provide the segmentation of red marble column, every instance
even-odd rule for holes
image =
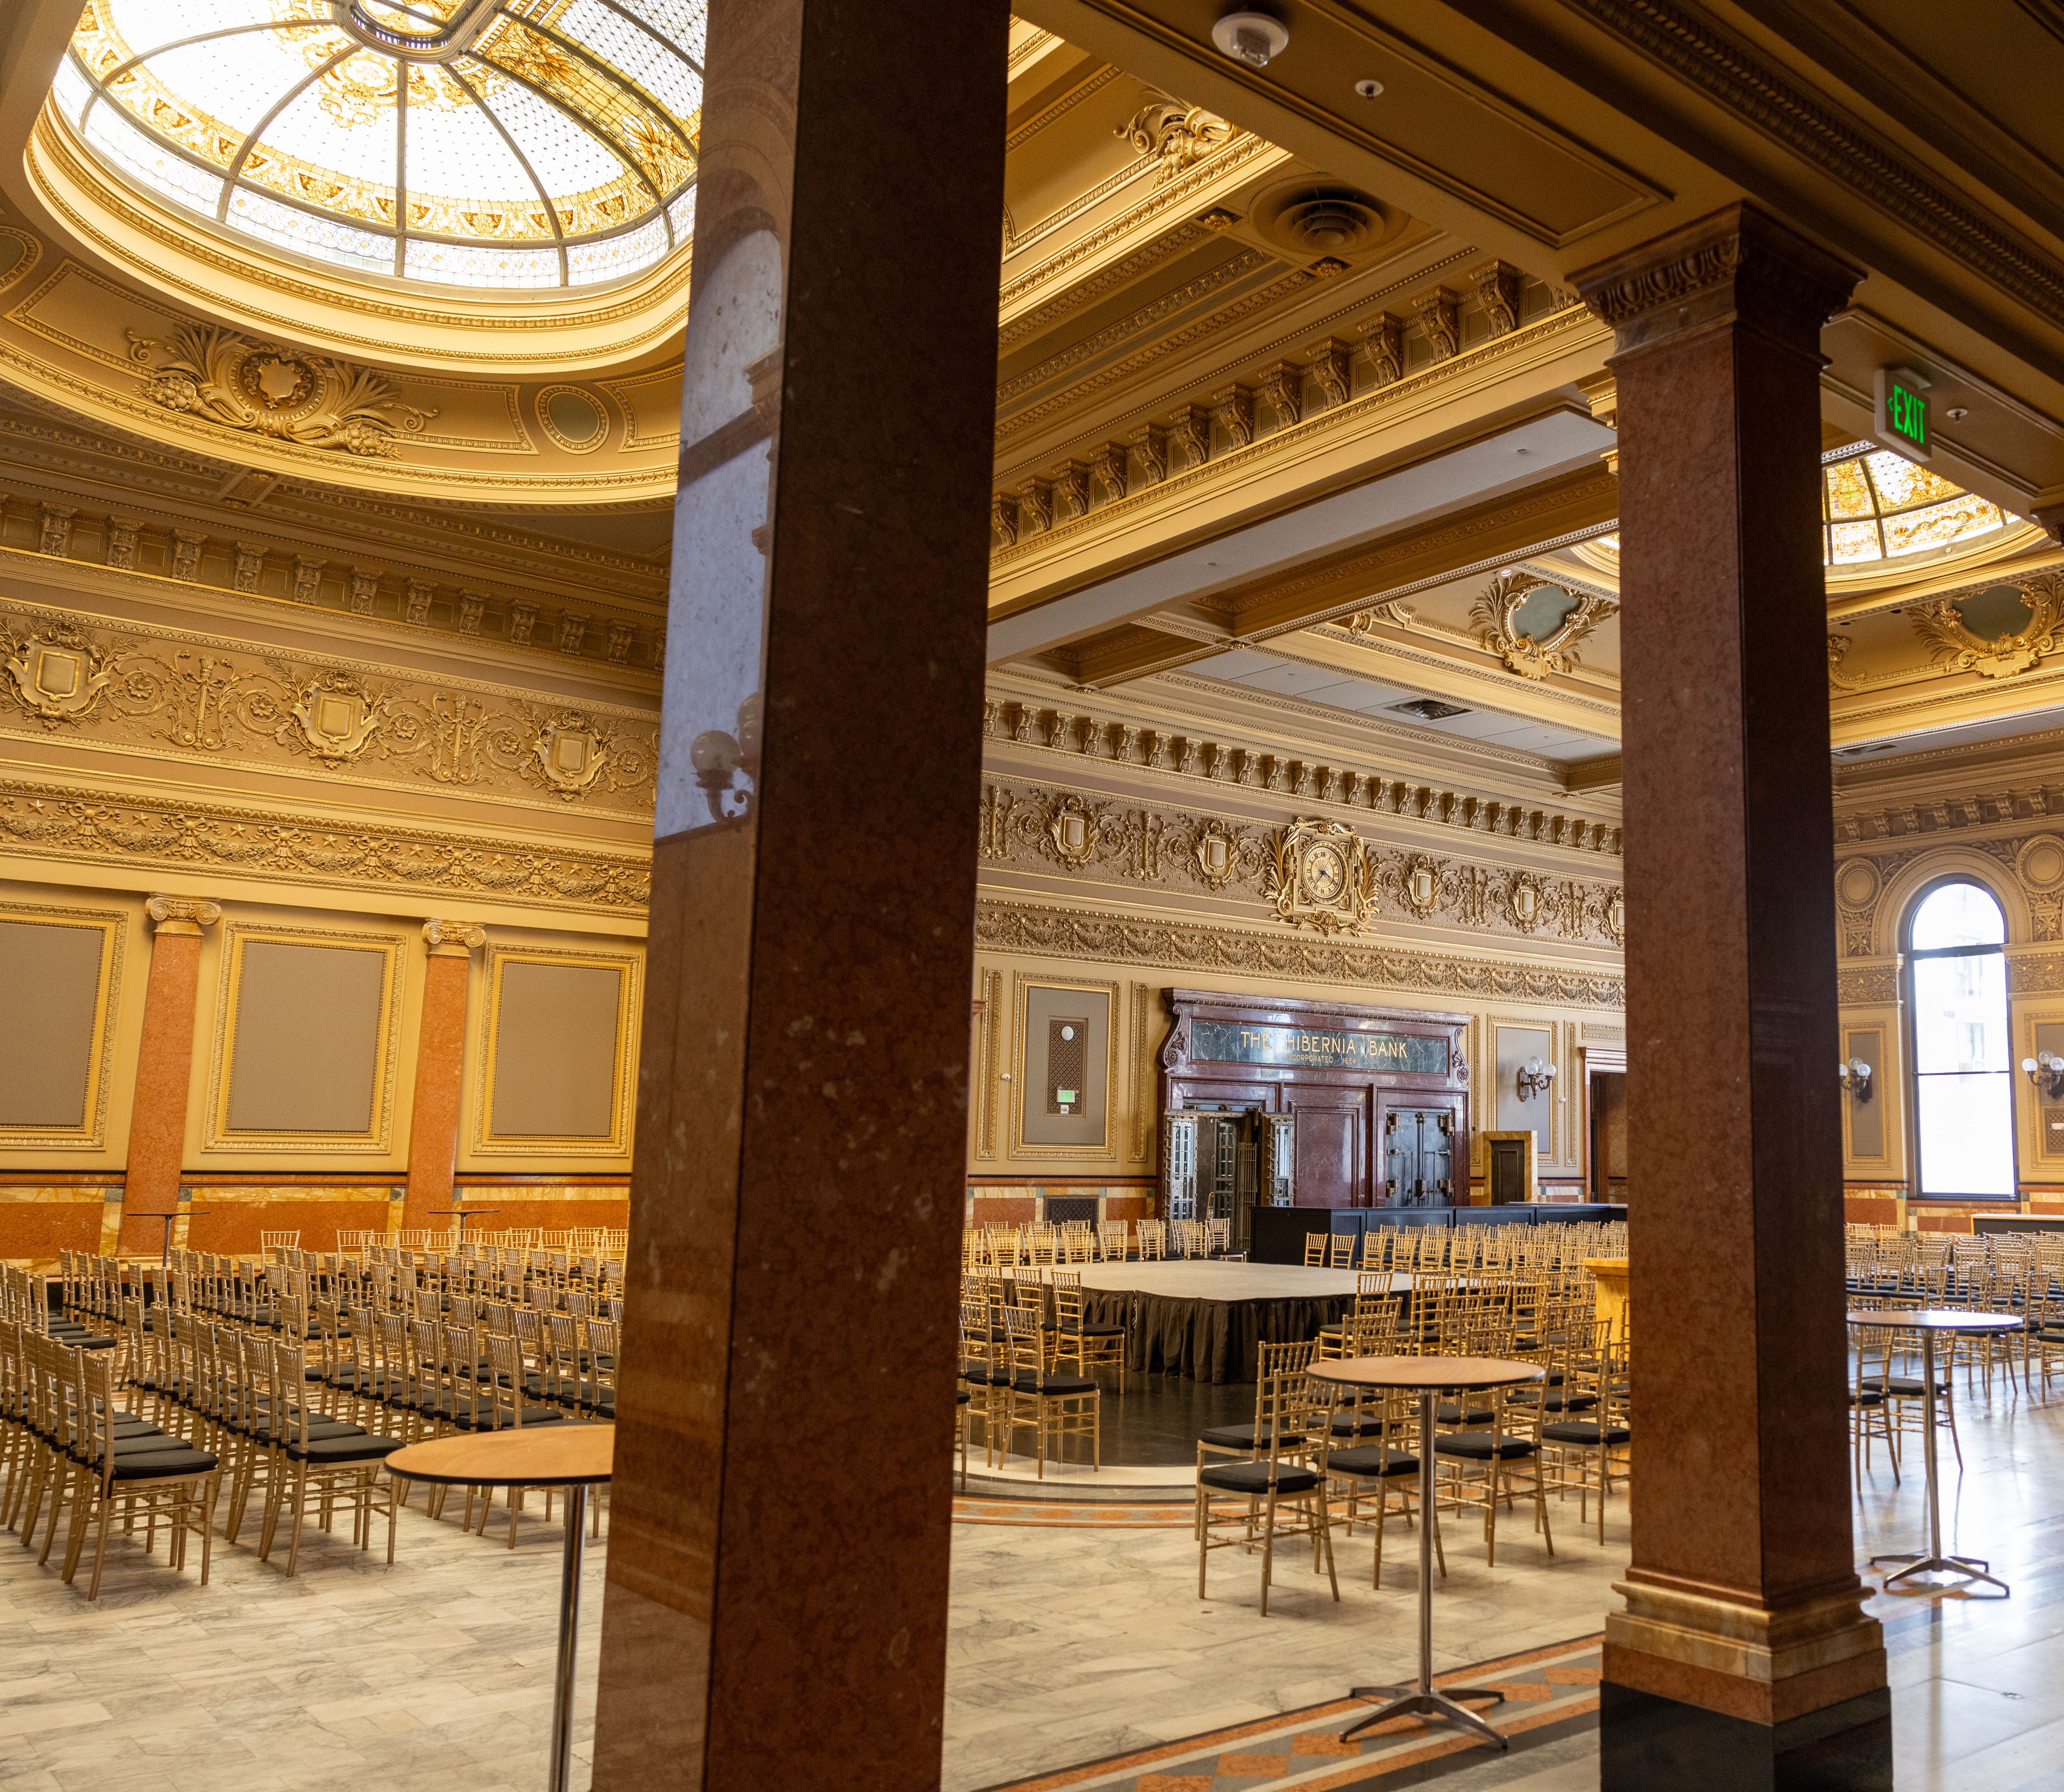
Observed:
[[[843,1785],[891,1792],[939,1784],[951,1506],[950,1456],[978,804],[1008,13],[1005,0],[913,0],[884,10],[832,0],[715,0],[710,17],[649,949],[594,1781],[597,1791]]]
[[[200,954],[204,930],[220,920],[222,909],[212,902],[153,894],[145,905],[155,929],[131,1112],[119,1249],[125,1254],[156,1254],[165,1242],[165,1225],[155,1216],[175,1214],[183,1166]]]
[[[422,927],[427,952],[417,1045],[402,1226],[411,1230],[450,1222],[434,1220],[434,1213],[452,1207],[461,1102],[470,953],[486,942],[486,931],[476,924],[433,919]]]
[[[1885,1653],[1854,1569],[1848,1461],[1840,1134],[1832,802],[1820,500],[1819,331],[1860,276],[1766,214],[1737,206],[1574,277],[1580,292],[1617,330],[1626,856],[1631,1288],[1639,1470],[1625,1611],[1608,1617],[1602,1707],[1602,1785],[1610,1791],[1891,1786]]]

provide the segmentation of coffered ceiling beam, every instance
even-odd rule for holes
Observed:
[[[1622,781],[1621,755],[1616,753],[1572,763],[1563,767],[1563,787],[1572,793],[1619,788]]]
[[[1550,478],[1599,467],[1598,457],[1615,438],[1586,412],[1565,405],[1504,430],[1237,529],[991,623],[990,660],[995,664],[1071,646],[1127,623],[1148,624],[1158,610],[1187,611],[1200,620],[1217,614],[1226,641],[1272,622],[1195,607],[1195,601],[1309,566],[1328,551],[1361,545]]]

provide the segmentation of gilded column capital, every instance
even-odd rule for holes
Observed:
[[[486,942],[486,932],[480,924],[437,917],[423,923],[422,934],[430,956],[466,957]]]
[[[223,912],[220,904],[211,900],[177,897],[163,894],[152,894],[147,900],[144,910],[154,924],[155,934],[199,936],[205,928],[219,923]]]
[[[1822,324],[1847,304],[1862,272],[1767,213],[1738,203],[1570,276],[1588,308],[1615,329],[1617,354],[1650,347],[1723,324],[1739,324],[1784,345],[1816,351]]]

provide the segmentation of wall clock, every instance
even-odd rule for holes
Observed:
[[[1360,930],[1374,905],[1374,874],[1365,844],[1352,828],[1339,822],[1300,819],[1283,831],[1278,840],[1268,890],[1280,919],[1292,924],[1314,926],[1324,932]]]

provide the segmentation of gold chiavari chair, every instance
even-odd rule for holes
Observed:
[[[1324,1429],[1333,1442],[1324,1460],[1330,1496],[1344,1496],[1347,1508],[1342,1520],[1347,1535],[1365,1514],[1361,1502],[1373,1492],[1376,1511],[1369,1521],[1373,1536],[1372,1588],[1380,1588],[1385,1524],[1395,1494],[1397,1513],[1410,1525],[1419,1505],[1421,1456],[1393,1447],[1393,1440],[1413,1444],[1409,1403],[1397,1390],[1347,1389],[1336,1383],[1324,1383],[1329,1403],[1324,1415]],[[1445,1577],[1445,1554],[1436,1512],[1434,1540],[1440,1573]],[[1357,1348],[1354,1354],[1388,1354]],[[1416,1448],[1424,1450],[1425,1440],[1418,1439]]]
[[[1322,1560],[1336,1603],[1340,1595],[1333,1557],[1327,1485],[1327,1447],[1320,1416],[1327,1408],[1304,1363],[1264,1373],[1257,1385],[1256,1448],[1249,1460],[1201,1464],[1198,1472],[1194,1530],[1199,1548],[1199,1597],[1206,1597],[1208,1555],[1215,1548],[1237,1548],[1251,1552],[1258,1540],[1261,1554],[1260,1613],[1266,1617],[1277,1539],[1310,1538],[1316,1574]]]
[[[1090,1447],[1092,1469],[1100,1469],[1100,1386],[1093,1377],[1063,1375],[1045,1366],[1043,1339],[1034,1311],[1014,1306],[1004,1311],[1005,1346],[1010,1374],[1004,1418],[1003,1452],[1007,1456],[1018,1430],[1029,1428],[1034,1431],[1038,1477],[1042,1480],[1050,1441],[1056,1461],[1065,1460],[1070,1438],[1087,1438]]]
[[[1122,1396],[1125,1391],[1127,1328],[1121,1325],[1086,1320],[1080,1273],[1055,1271],[1053,1275],[1054,1318],[1043,1323],[1050,1339],[1050,1363],[1057,1369],[1071,1363],[1077,1375],[1094,1376],[1099,1368],[1114,1365],[1118,1371],[1118,1390]]]

